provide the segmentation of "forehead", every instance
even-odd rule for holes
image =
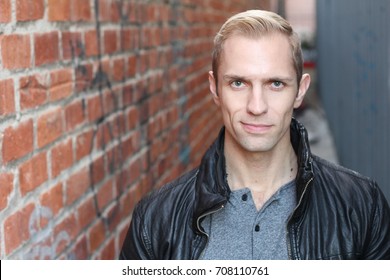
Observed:
[[[256,38],[239,35],[233,35],[224,42],[219,69],[219,74],[225,74],[232,71],[236,73],[233,74],[248,75],[283,74],[284,76],[291,75],[295,75],[293,60],[292,49],[287,36],[277,33],[272,33]]]

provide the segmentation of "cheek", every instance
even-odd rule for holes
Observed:
[[[233,124],[237,118],[242,115],[243,110],[245,110],[245,107],[241,107],[243,106],[239,104],[241,103],[236,99],[221,98],[220,103],[220,107],[224,121],[225,125],[228,126],[233,125]]]
[[[292,112],[295,106],[295,99],[294,97],[290,97],[288,98],[270,98],[269,101],[269,111],[271,111],[275,113],[276,114],[283,116],[292,114]]]
[[[281,129],[283,129],[289,126],[293,113],[294,103],[294,99],[290,98],[282,98],[277,100],[276,100],[270,104],[268,112],[268,117],[275,121],[277,123],[279,123]]]

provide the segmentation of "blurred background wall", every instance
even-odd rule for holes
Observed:
[[[387,197],[390,202],[390,35],[389,28],[390,2],[386,0],[371,1],[359,0],[347,0],[341,1],[327,0],[325,1],[317,1],[317,26],[318,74],[319,90],[333,134],[340,163],[373,178],[377,181]]]

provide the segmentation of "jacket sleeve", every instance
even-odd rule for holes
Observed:
[[[131,222],[120,252],[119,259],[124,260],[147,260],[154,259],[153,255],[150,249],[150,240],[144,226],[142,215],[142,210],[141,203],[139,203],[133,212],[132,220]]]
[[[373,205],[371,217],[372,217],[372,221],[369,239],[366,247],[365,254],[365,259],[375,259],[390,260],[390,210],[389,205],[384,195],[375,182],[374,190]]]

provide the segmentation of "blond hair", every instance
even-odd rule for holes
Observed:
[[[300,40],[297,34],[286,20],[280,16],[272,12],[261,10],[249,10],[238,14],[231,17],[224,23],[214,39],[214,48],[212,58],[212,68],[216,82],[217,82],[218,70],[220,63],[224,42],[233,35],[239,35],[251,38],[258,38],[265,35],[273,33],[278,33],[286,35],[289,41],[291,47],[293,64],[296,74],[298,85],[302,77],[303,67],[302,51],[301,50]]]

